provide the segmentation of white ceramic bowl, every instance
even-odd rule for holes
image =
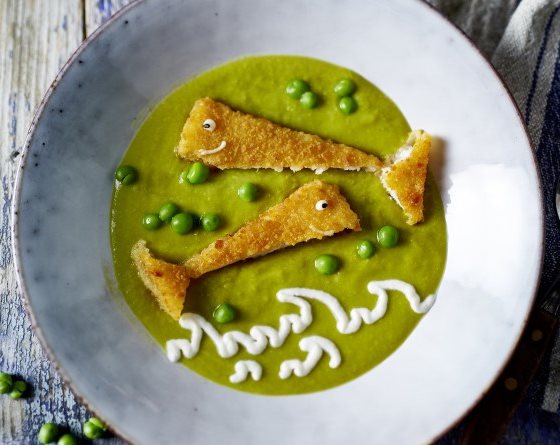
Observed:
[[[432,439],[458,420],[490,385],[514,347],[532,303],[541,263],[543,224],[539,183],[529,141],[513,101],[493,70],[466,38],[425,3],[407,0],[283,0],[189,0],[144,0],[118,14],[80,48],[67,64],[48,93],[34,121],[22,161],[15,202],[14,241],[21,286],[40,338],[73,390],[120,435],[136,443],[228,443],[261,444],[422,443]],[[184,367],[171,364],[132,314],[115,288],[109,242],[109,209],[113,172],[139,124],[152,106],[188,77],[239,56],[264,53],[295,54],[314,57],[349,67],[374,82],[395,100],[414,128],[426,128],[444,142],[442,150],[434,156],[448,223],[449,257],[437,303],[404,345],[384,363],[360,378],[332,390],[301,396],[267,397],[243,393],[208,382]]]

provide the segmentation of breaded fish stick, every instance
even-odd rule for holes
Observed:
[[[267,168],[279,171],[286,167],[296,171],[303,169],[310,169],[321,172],[330,168],[349,170],[362,170],[374,172],[379,176],[387,192],[405,212],[407,223],[412,225],[423,220],[423,197],[432,137],[420,130],[411,132],[407,145],[398,150],[396,154],[388,159],[385,165],[375,156],[349,146],[323,139],[318,136],[289,129],[264,119],[236,111],[224,104],[208,98],[203,98],[196,101],[183,128],[180,141],[176,150],[179,157],[191,161],[199,160],[208,165],[223,169],[250,169]]]
[[[394,154],[389,165],[383,168],[379,176],[385,189],[403,210],[407,218],[407,224],[413,225],[423,220],[423,204],[425,185],[432,139],[430,135],[420,129],[410,133],[406,144]]]
[[[340,191],[337,186],[316,180],[300,187],[283,201],[260,214],[257,219],[248,222],[234,233],[215,241],[201,252],[186,261],[183,266],[167,263],[152,256],[144,241],[138,241],[133,247],[131,256],[146,287],[152,292],[162,309],[175,319],[180,317],[190,280],[209,272],[243,260],[264,255],[280,249],[310,240],[331,236],[346,229],[361,231],[359,220]]]
[[[177,151],[178,156],[186,160],[200,160],[207,164],[222,169],[238,168],[244,169],[264,168],[278,170],[289,168],[293,170],[310,169],[321,171],[331,168],[350,170],[376,171],[382,167],[382,161],[375,156],[349,146],[323,139],[318,136],[290,129],[274,123],[268,120],[233,110],[226,105],[208,98],[204,98],[196,101],[183,128]]]

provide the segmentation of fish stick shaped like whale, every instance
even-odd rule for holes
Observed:
[[[338,143],[313,135],[287,128],[263,118],[236,111],[224,104],[209,98],[203,98],[196,101],[184,125],[176,152],[180,158],[191,161],[199,161],[219,169],[257,169],[264,168],[280,171],[287,167],[293,171],[309,169],[319,173],[328,169],[341,169],[351,171],[367,171],[376,173],[382,180],[383,185],[389,194],[405,212],[408,224],[415,224],[423,220],[423,198],[431,141],[431,137],[421,130],[412,132],[407,144],[396,153],[403,153],[408,146],[411,150],[405,151],[411,160],[403,163],[403,157],[393,156],[384,163],[378,157],[347,145]]]
[[[162,309],[175,319],[180,318],[190,281],[204,274],[244,260],[261,256],[299,243],[330,236],[345,230],[361,231],[358,217],[352,210],[337,186],[319,180],[315,180],[300,187],[280,203],[266,210],[255,219],[248,222],[232,234],[216,240],[198,254],[188,259],[181,265],[172,264],[153,256],[143,240],[138,241],[132,248],[131,256],[143,283],[151,292]]]
[[[278,170],[289,168],[293,170],[310,169],[321,171],[331,168],[376,171],[383,166],[382,161],[376,157],[349,146],[337,143],[309,134],[278,125],[266,119],[235,111],[223,103],[207,98],[203,98],[196,101],[183,128],[177,151],[178,156],[186,160],[200,160],[219,169],[228,169],[232,168],[245,169],[264,168]]]

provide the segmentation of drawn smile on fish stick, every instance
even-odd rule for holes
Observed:
[[[198,151],[199,155],[207,155],[216,153],[222,150],[226,147],[226,141],[222,141],[219,146],[213,149],[208,150],[204,149],[202,149]]]
[[[300,187],[280,203],[264,211],[255,219],[247,222],[235,232],[215,241],[196,255],[186,260],[182,265],[172,264],[156,258],[152,255],[144,240],[140,240],[133,246],[131,256],[143,281],[163,310],[175,319],[179,319],[182,312],[187,289],[191,280],[199,277],[204,274],[241,261],[262,256],[275,251],[314,239],[321,239],[346,230],[361,231],[358,218],[336,185],[315,180]]]
[[[222,140],[219,145],[219,146],[213,149],[202,149],[198,150],[198,154],[202,156],[217,153],[225,148],[227,144],[225,140]],[[216,129],[216,122],[212,119],[207,119],[203,122],[202,127],[205,131],[212,132]]]

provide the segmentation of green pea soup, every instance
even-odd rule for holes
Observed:
[[[122,164],[134,166],[138,172],[137,182],[114,188],[111,212],[111,240],[115,271],[120,289],[132,310],[156,341],[164,347],[168,339],[190,338],[190,333],[160,309],[140,280],[130,257],[131,247],[140,239],[145,239],[153,253],[166,260],[179,263],[199,252],[216,239],[233,232],[268,208],[280,202],[298,187],[315,179],[337,184],[360,219],[362,231],[338,234],[322,240],[312,241],[226,267],[193,280],[188,290],[184,311],[197,313],[212,322],[212,313],[219,304],[228,303],[236,309],[237,317],[230,323],[214,325],[221,334],[234,329],[248,333],[253,325],[267,325],[277,328],[281,314],[298,313],[297,307],[277,301],[276,294],[282,288],[301,287],[323,290],[336,297],[347,312],[356,307],[374,308],[377,297],[368,293],[366,286],[370,280],[398,279],[412,284],[422,298],[436,292],[445,264],[447,245],[443,206],[434,179],[429,175],[425,195],[425,221],[415,226],[407,226],[402,210],[387,195],[377,177],[373,173],[330,170],[318,175],[310,171],[230,170],[212,171],[207,181],[198,185],[179,180],[180,174],[191,165],[179,159],[174,152],[184,123],[194,102],[201,97],[211,97],[241,111],[264,117],[284,126],[334,140],[380,156],[391,154],[406,141],[410,128],[398,107],[374,85],[350,70],[314,59],[288,56],[262,56],[246,58],[228,63],[193,78],[165,98],[151,113],[140,128],[125,154]],[[282,347],[266,349],[261,355],[251,356],[242,348],[233,358],[220,358],[210,338],[203,338],[198,356],[181,361],[191,370],[215,382],[249,392],[274,395],[304,393],[327,389],[349,381],[372,369],[396,350],[410,334],[421,318],[400,292],[389,292],[389,305],[385,317],[351,335],[339,334],[332,314],[320,303],[312,302],[314,320],[302,334],[291,333]],[[333,370],[324,356],[308,376],[280,379],[278,373],[282,362],[289,359],[305,359],[306,353],[297,346],[302,337],[318,334],[332,340],[340,351],[342,363]],[[146,230],[142,224],[144,213],[157,213],[166,202],[174,202],[183,211],[198,215],[213,213],[221,215],[217,231],[206,231],[199,227],[181,236],[166,223],[156,230]],[[234,384],[228,382],[237,360],[257,360],[263,367],[262,380]],[[286,85],[293,79],[304,79],[319,99],[318,107],[309,109],[286,93]],[[355,85],[356,112],[345,116],[339,108],[339,98],[332,88],[342,79],[350,79]],[[339,258],[339,270],[331,275],[320,274],[314,266],[314,259],[325,253]],[[390,224],[400,232],[396,247],[383,248],[376,239],[377,229]],[[239,198],[238,191],[245,183],[256,184],[259,193],[254,201]],[[373,255],[364,259],[357,254],[356,247],[363,240],[370,240],[375,247]]]

